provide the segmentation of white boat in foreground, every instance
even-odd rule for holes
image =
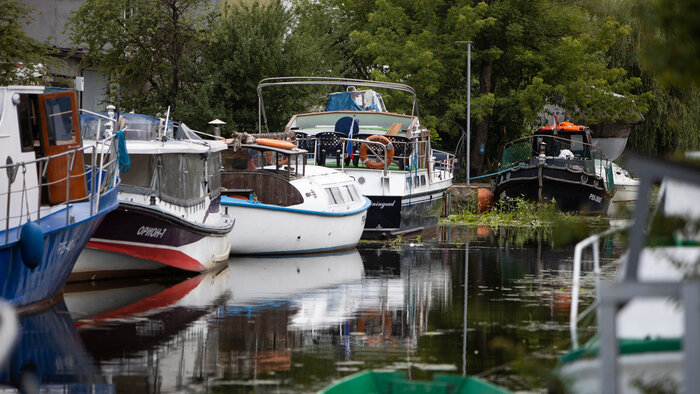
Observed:
[[[696,167],[635,157],[629,163],[640,175],[641,186],[635,210],[634,224],[630,231],[628,252],[623,259],[617,280],[598,283],[596,308],[599,334],[583,346],[578,346],[578,303],[581,254],[584,247],[593,244],[595,266],[598,271],[597,250],[599,236],[592,236],[577,245],[574,263],[571,316],[572,350],[561,359],[555,373],[565,392],[580,393],[599,393],[696,392],[700,384],[700,375],[696,374],[700,366],[700,283],[698,272],[700,257],[700,236],[696,224],[700,219],[697,201],[700,196],[700,170]],[[647,231],[648,205],[651,185],[664,179],[652,227]]]
[[[295,149],[292,144],[286,149],[257,144],[243,145],[238,149],[226,151],[221,181],[223,189],[221,203],[223,212],[235,218],[236,224],[229,236],[232,254],[291,254],[338,250],[356,247],[362,234],[370,201],[358,192],[358,184],[354,179],[340,171],[323,167],[305,165],[306,150]],[[284,141],[270,141],[271,144],[283,145]]]

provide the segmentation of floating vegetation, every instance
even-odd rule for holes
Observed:
[[[522,198],[508,199],[501,199],[487,212],[479,213],[469,205],[442,220],[442,224],[451,225],[487,227],[494,233],[504,235],[503,231],[497,230],[506,229],[505,235],[507,239],[517,245],[521,245],[534,240],[551,240],[552,246],[570,244],[584,238],[594,232],[609,227],[610,223],[608,219],[600,216],[589,216],[572,214],[563,212],[558,209],[555,202],[541,203],[532,202]],[[500,241],[502,237],[498,237]]]

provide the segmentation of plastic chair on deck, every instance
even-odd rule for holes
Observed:
[[[346,138],[345,134],[337,132],[324,132],[316,134],[319,146],[319,150],[317,158],[317,164],[325,167],[326,157],[335,155],[336,159],[337,167],[340,167],[340,159],[343,149],[343,144],[340,138]]]

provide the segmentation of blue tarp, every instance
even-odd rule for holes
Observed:
[[[348,110],[359,111],[378,110],[375,102],[367,108],[360,107],[352,98],[351,92],[339,92],[337,93],[333,93],[329,95],[328,100],[326,104],[326,111],[337,111]]]

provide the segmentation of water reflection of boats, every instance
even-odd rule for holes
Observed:
[[[229,278],[232,295],[227,305],[253,305],[273,301],[277,302],[289,301],[307,292],[345,283],[359,281],[363,275],[363,269],[362,260],[357,249],[347,252],[329,254],[277,257],[236,257],[230,259],[229,267],[230,273]]]
[[[57,392],[86,392],[109,393],[114,392],[114,387],[101,375],[78,337],[72,320],[67,312],[65,304],[61,303],[40,313],[25,315],[20,318],[21,335],[17,344],[10,356],[6,367],[0,370],[0,389],[4,386],[13,386],[24,392],[52,391]]]
[[[216,318],[211,312],[222,305],[228,296],[228,268],[195,276],[169,287],[164,283],[145,283],[124,287],[109,286],[109,282],[97,282],[95,289],[87,289],[85,285],[67,286],[64,296],[71,314],[75,316],[84,316],[75,322],[80,338],[101,369],[101,374],[111,381],[119,382],[120,389],[153,392],[184,390],[190,382],[197,382],[207,360],[210,331],[209,321]]]

